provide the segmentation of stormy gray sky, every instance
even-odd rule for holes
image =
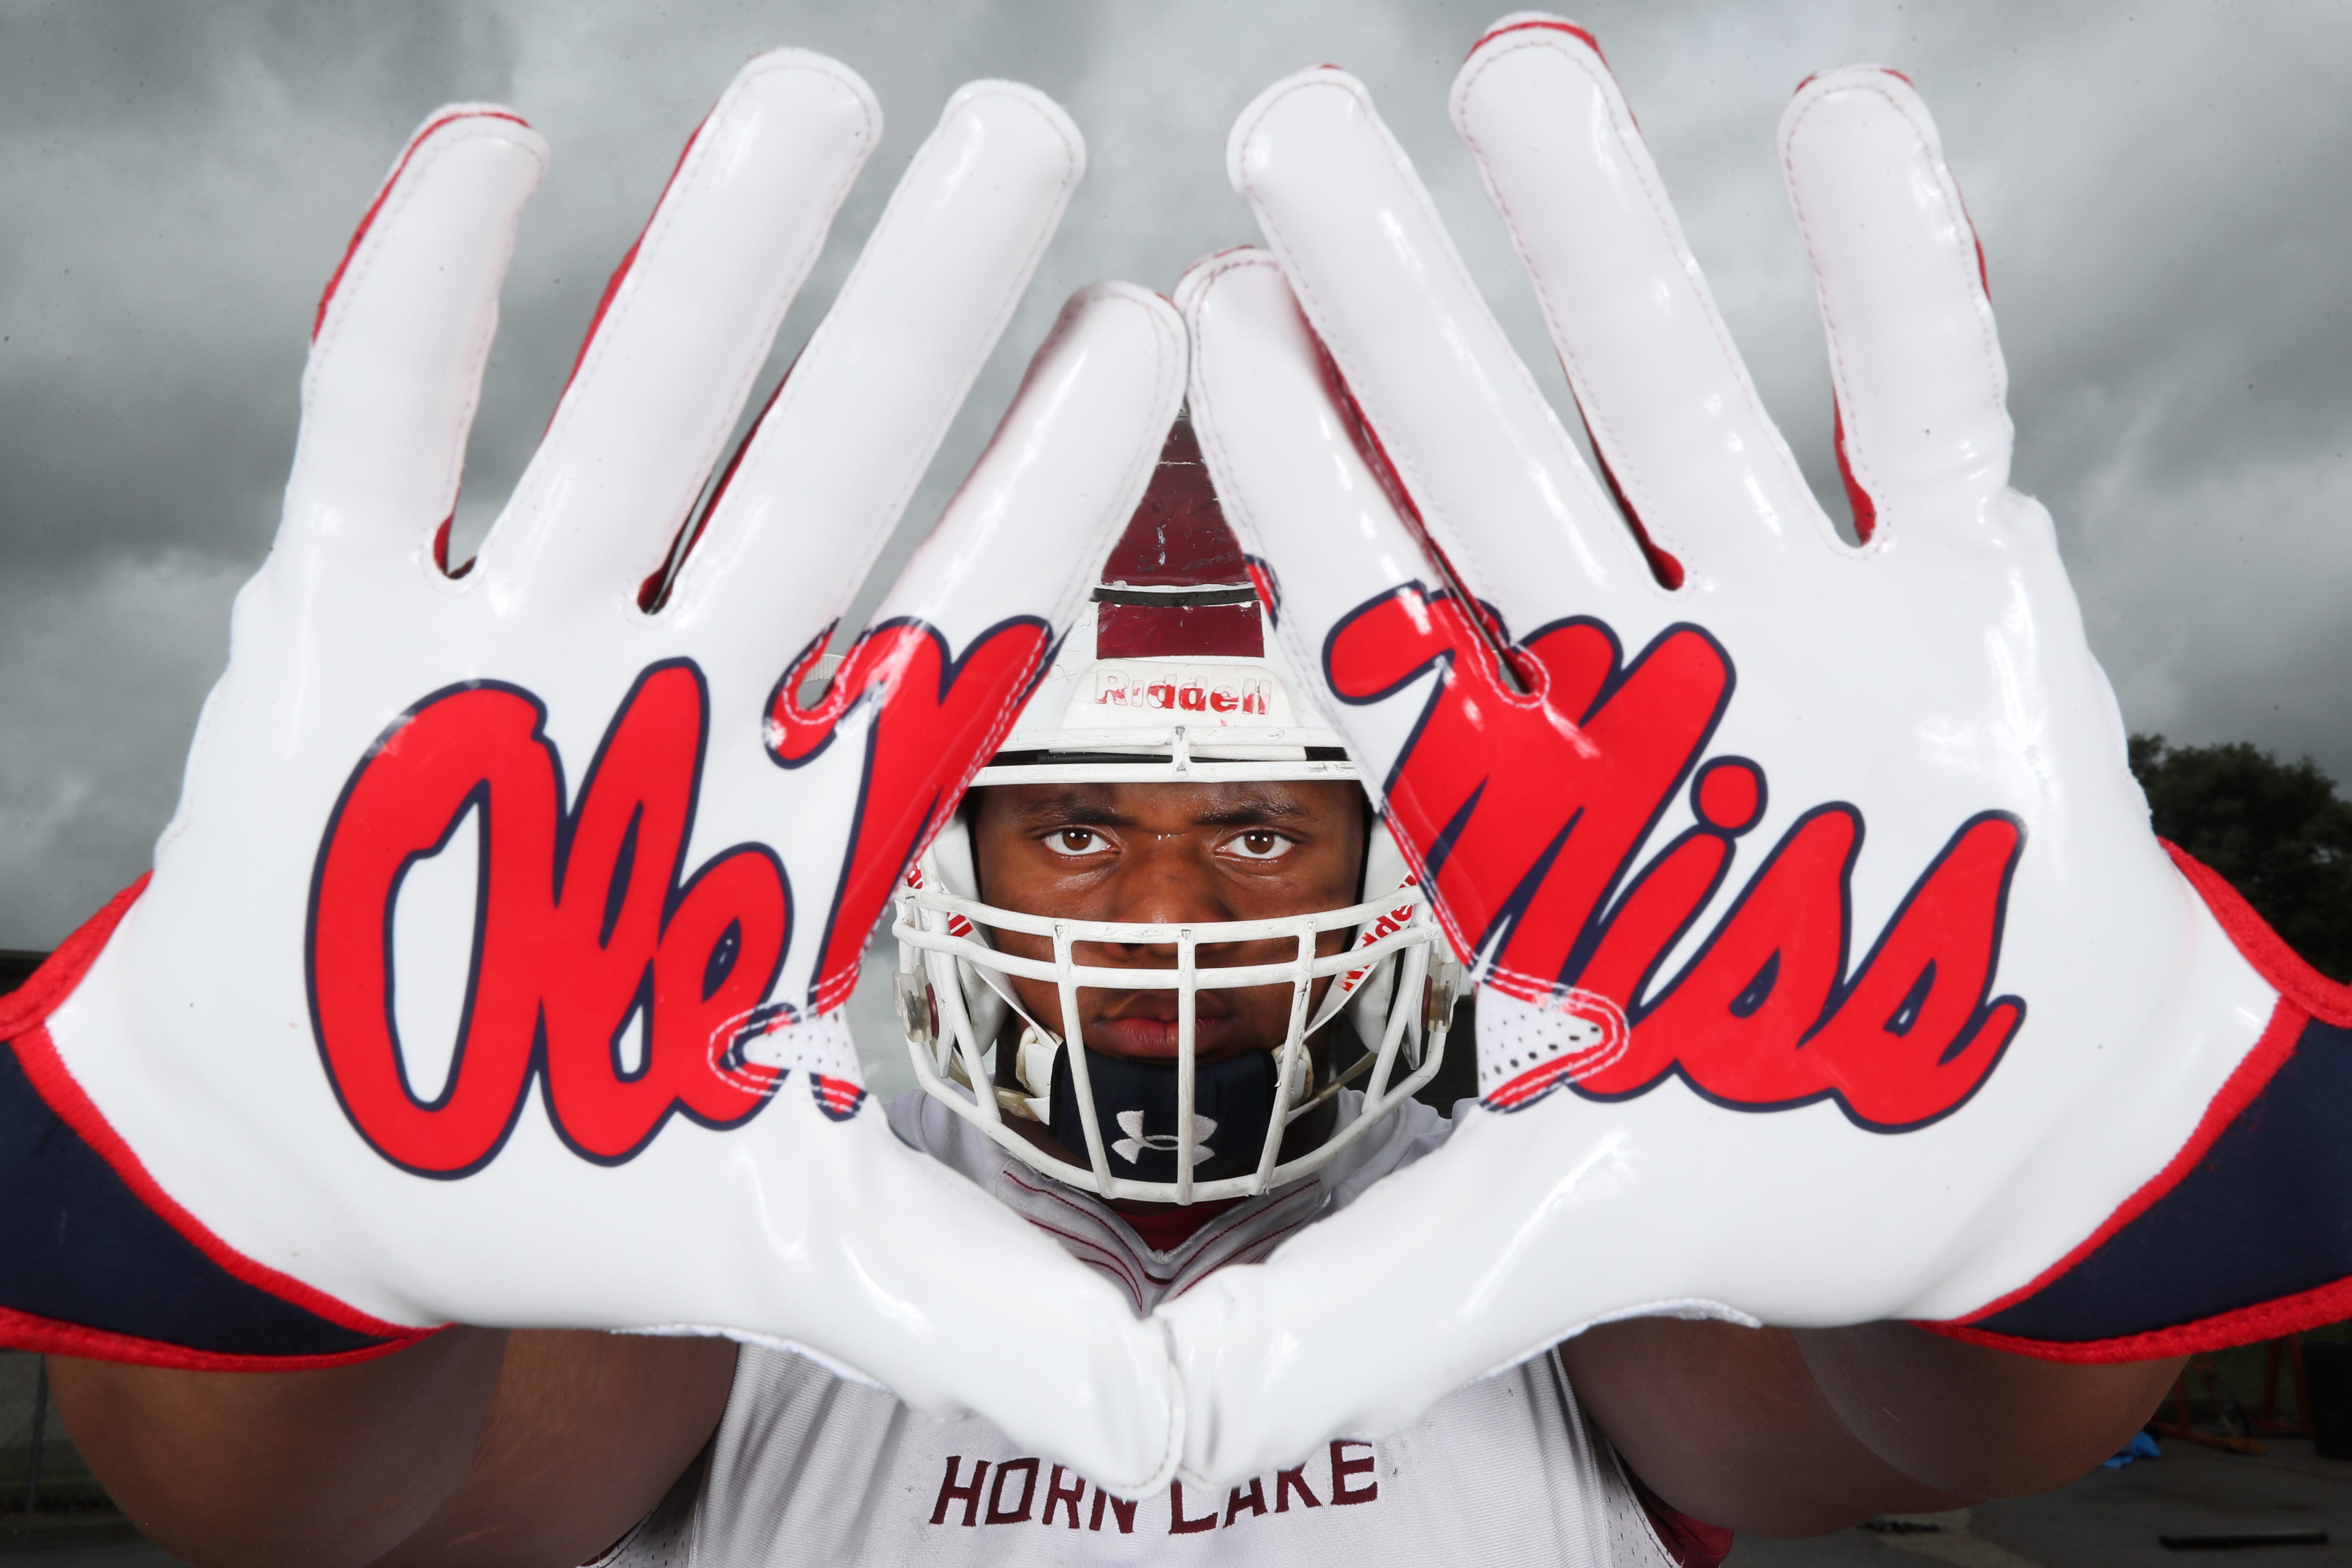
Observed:
[[[928,528],[1068,288],[1107,276],[1166,287],[1191,258],[1253,234],[1222,172],[1224,129],[1256,89],[1298,66],[1333,60],[1368,81],[1539,376],[1561,392],[1522,281],[1444,117],[1445,91],[1463,52],[1506,1],[834,0],[341,4],[321,0],[0,0],[0,946],[47,946],[142,867],[173,803],[197,706],[224,659],[229,599],[267,548],[290,452],[308,316],[350,229],[406,132],[440,101],[496,99],[517,107],[553,141],[555,165],[526,220],[467,473],[459,545],[480,534],[529,455],[597,294],[701,113],[745,56],[781,43],[828,51],[867,77],[889,115],[887,134],[777,350],[779,367],[813,326],[897,175],[956,84],[981,75],[1024,79],[1064,102],[1088,137],[1092,168],[1032,292],[908,519]],[[1790,89],[1811,69],[1868,59],[1904,68],[1933,106],[1988,252],[2021,435],[2017,481],[2051,505],[2093,634],[2133,725],[2189,741],[2249,738],[2352,777],[2352,618],[2351,315],[2341,298],[2352,194],[2352,11],[2336,5],[1595,3],[1583,6],[1642,120],[1698,254],[1774,413],[1828,496],[1828,381],[1805,268],[1774,170],[1772,128]]]

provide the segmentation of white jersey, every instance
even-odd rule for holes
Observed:
[[[792,1353],[745,1346],[713,1446],[658,1509],[602,1560],[598,1568],[784,1568],[788,1564],[1273,1563],[1360,1568],[1375,1563],[1528,1562],[1591,1568],[1673,1568],[1669,1555],[1611,1449],[1585,1423],[1555,1358],[1546,1355],[1454,1393],[1412,1427],[1373,1440],[1334,1440],[1289,1468],[1209,1494],[1178,1485],[1138,1502],[1124,1501],[1045,1457],[1024,1453],[980,1416],[936,1421]],[[1156,1253],[1107,1205],[1041,1178],[917,1091],[892,1103],[889,1120],[904,1138],[971,1177],[1122,1284],[1143,1312],[1222,1265],[1262,1259],[1284,1238],[1443,1141],[1445,1119],[1415,1104],[1308,1180],[1225,1211],[1170,1254]]]

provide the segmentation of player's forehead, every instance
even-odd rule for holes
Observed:
[[[979,831],[1021,831],[1060,825],[1138,826],[1161,831],[1255,825],[1320,830],[1346,824],[1360,815],[1356,785],[1339,782],[1265,780],[1206,783],[1076,781],[1006,785],[974,790]]]

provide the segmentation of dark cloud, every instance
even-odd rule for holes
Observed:
[[[266,95],[287,106],[352,117],[404,110],[424,81],[443,84],[453,97],[493,97],[509,80],[508,26],[499,14],[451,0],[419,0],[395,7],[306,0],[192,6],[163,0],[117,0],[106,5],[12,5],[0,17],[0,132],[42,136],[79,129],[184,131],[195,117],[219,115],[236,99]]]
[[[289,458],[308,314],[349,230],[404,133],[439,101],[494,98],[520,107],[555,143],[556,163],[525,225],[469,464],[460,534],[478,536],[529,455],[596,295],[702,111],[746,55],[784,42],[833,53],[868,77],[890,117],[887,135],[778,348],[780,365],[810,330],[904,164],[958,82],[990,74],[1032,81],[1067,105],[1088,136],[1092,170],[1025,305],[911,512],[908,538],[937,514],[1068,287],[1107,275],[1166,287],[1192,256],[1251,235],[1222,170],[1224,127],[1256,90],[1297,66],[1335,59],[1369,81],[1542,382],[1563,391],[1505,238],[1445,121],[1445,91],[1461,55],[1500,2],[1146,5],[1127,0],[625,5],[539,0],[494,4],[0,4],[0,946],[47,946],[142,866],[172,803],[194,711],[224,657],[228,600],[267,546]],[[2192,740],[2250,737],[2352,775],[2352,727],[2335,694],[2352,653],[2352,533],[2343,524],[2352,496],[2352,315],[2340,308],[2352,17],[2334,7],[1992,4],[1923,9],[1856,0],[1790,7],[1693,2],[1585,7],[1641,117],[1713,287],[1808,473],[1834,507],[1825,364],[1803,262],[1777,184],[1772,129],[1791,88],[1811,69],[1868,58],[1906,68],[1933,104],[1990,255],[2020,432],[2018,481],[2052,505],[2091,629],[2133,724]]]

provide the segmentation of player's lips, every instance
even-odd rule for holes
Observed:
[[[1085,1019],[1084,1037],[1088,1047],[1105,1054],[1138,1061],[1174,1061],[1180,1053],[1176,995],[1171,991],[1130,993],[1111,1012]],[[1237,1047],[1242,1030],[1241,1019],[1228,1013],[1196,1005],[1194,1044],[1196,1060],[1216,1060]]]

